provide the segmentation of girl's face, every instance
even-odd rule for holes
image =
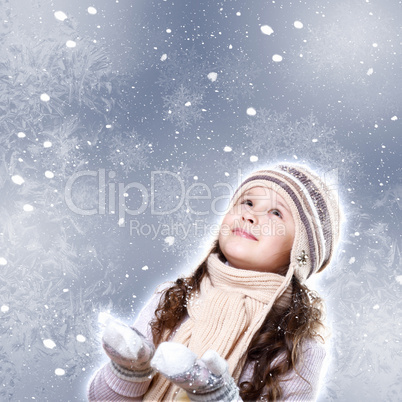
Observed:
[[[290,253],[293,243],[295,231],[294,222],[289,206],[283,198],[273,190],[262,187],[253,187],[244,193],[224,218],[220,229],[219,238],[220,248],[230,265],[237,268],[257,271],[277,273],[282,268],[288,266],[290,261]]]

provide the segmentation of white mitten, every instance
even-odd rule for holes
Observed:
[[[239,391],[233,379],[228,372],[228,364],[216,351],[208,350],[199,360],[195,354],[182,344],[171,342],[164,342],[159,345],[151,362],[151,367],[162,374],[168,379],[186,391],[188,396],[191,401],[237,401],[239,398]]]
[[[99,320],[104,326],[104,330],[102,338],[103,347],[106,353],[111,358],[112,369],[117,376],[126,380],[136,382],[141,382],[149,380],[153,376],[154,371],[150,365],[151,358],[153,357],[155,350],[153,343],[148,340],[137,330],[119,321],[107,314],[103,313]]]

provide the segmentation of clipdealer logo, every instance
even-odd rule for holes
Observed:
[[[111,182],[107,183],[107,177],[113,180],[117,174],[113,171],[106,172],[106,169],[75,172],[67,181],[64,190],[64,196],[67,207],[73,212],[82,216],[86,216],[112,214],[117,214],[120,226],[124,228],[127,215],[136,216],[143,214],[150,208],[150,214],[159,216],[172,214],[176,212],[184,205],[189,213],[200,216],[207,215],[210,213],[220,216],[225,215],[225,210],[219,210],[218,206],[222,201],[227,205],[235,189],[230,184],[222,182],[213,184],[212,189],[207,184],[198,182],[190,184],[187,189],[182,178],[179,174],[173,172],[161,170],[151,172],[150,181],[150,185],[148,188],[142,183],[138,182],[122,183]],[[163,175],[168,175],[177,181],[179,191],[177,195],[177,202],[175,206],[168,210],[162,210],[156,206],[156,194],[155,181]],[[86,209],[82,206],[77,205],[74,201],[73,193],[80,190],[76,187],[79,179],[85,177],[93,178],[97,183],[97,203],[96,207]],[[138,191],[140,194],[138,198],[141,202],[137,209],[130,208],[126,202],[130,191]],[[190,201],[200,201],[204,202],[210,200],[210,208],[202,211],[193,209]],[[224,188],[226,194],[215,197],[211,193],[216,192],[219,187]],[[241,171],[238,170],[238,175],[237,186],[241,185],[242,179]]]

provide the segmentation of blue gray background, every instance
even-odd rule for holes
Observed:
[[[100,329],[96,320],[100,311],[108,311],[130,324],[157,284],[192,270],[210,242],[214,225],[222,219],[211,207],[222,209],[241,175],[278,161],[303,162],[323,173],[336,186],[344,208],[346,225],[335,263],[317,278],[314,284],[327,302],[331,330],[330,357],[318,400],[345,401],[402,400],[401,253],[401,25],[401,2],[396,0],[326,1],[156,1],[0,0],[0,395],[0,400],[85,400],[85,389],[92,372],[106,360],[99,344]],[[198,199],[182,203],[183,188]]]

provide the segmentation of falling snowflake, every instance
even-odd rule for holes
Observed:
[[[302,29],[304,25],[303,24],[301,21],[294,21],[294,24],[293,24],[296,29]]]
[[[215,72],[211,72],[207,75],[208,79],[212,82],[215,82],[217,80],[218,74]]]
[[[271,27],[267,25],[264,25],[260,27],[261,32],[266,35],[270,35],[275,32],[274,31]]]
[[[256,111],[253,107],[249,107],[246,112],[247,114],[247,115],[251,116],[255,116],[257,112]]]
[[[283,60],[283,56],[282,56],[278,54],[274,54],[272,57],[272,60],[275,62],[281,62]]]
[[[57,11],[53,13],[55,14],[54,15],[57,20],[62,21],[66,20],[68,18],[66,14],[62,11]]]

